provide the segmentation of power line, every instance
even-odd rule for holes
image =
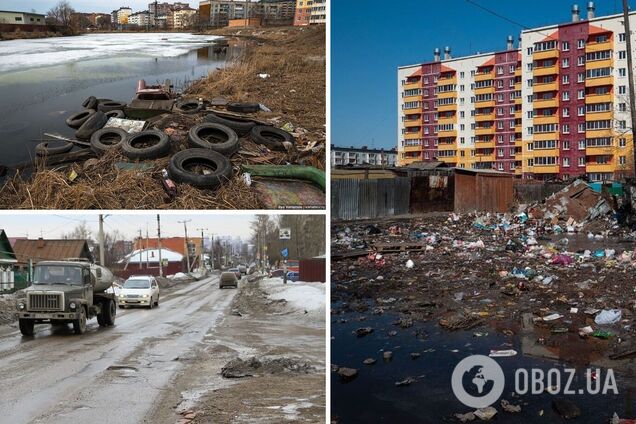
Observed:
[[[525,29],[530,29],[529,27],[525,25],[515,21],[488,8],[484,6],[479,4],[472,0],[467,0],[465,1],[469,3],[493,15],[508,22],[521,27]]]

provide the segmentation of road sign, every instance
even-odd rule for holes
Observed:
[[[283,228],[279,229],[279,239],[283,240],[287,240],[291,239],[291,229],[289,228]]]
[[[287,248],[285,248],[281,250],[281,255],[285,258],[287,258],[289,253]]]

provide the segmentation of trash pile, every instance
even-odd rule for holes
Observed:
[[[398,313],[402,320],[434,321],[448,331],[472,329],[479,326],[491,326],[507,335],[518,335],[524,318],[537,343],[562,360],[591,361],[600,357],[620,359],[636,355],[632,322],[636,308],[636,288],[632,281],[636,273],[635,232],[618,225],[607,200],[579,181],[546,200],[545,204],[525,206],[510,214],[434,214],[409,220],[388,220],[372,223],[332,226],[332,296],[333,314],[344,312]],[[515,355],[515,350],[491,351],[492,356]]]
[[[231,184],[240,204],[221,198],[228,208],[258,208],[254,196],[247,196],[247,201],[241,203],[242,192],[249,191],[254,178],[294,179],[312,183],[324,191],[324,143],[319,143],[301,128],[281,121],[280,117],[269,120],[260,117],[271,111],[264,104],[231,102],[221,98],[188,100],[173,93],[169,80],[164,85],[147,86],[143,80],[138,83],[136,94],[130,103],[89,97],[82,104],[84,109],[66,118],[67,125],[74,130],[74,138],[44,132],[47,139],[35,147],[36,161],[16,166],[17,171],[34,166],[39,171],[55,166],[57,171],[64,172],[63,176],[67,185],[75,184],[82,180],[89,184],[94,172],[110,171],[114,174],[127,171],[150,175],[157,187],[162,187],[167,204],[182,197],[183,184],[202,190],[215,190]],[[92,203],[88,207],[116,208],[120,205],[98,204]],[[4,186],[17,185],[21,182],[14,180]],[[15,187],[10,187],[13,195],[19,190]],[[242,174],[233,185],[231,180]]]
[[[0,295],[0,325],[14,322],[17,318],[16,311],[15,300],[14,295],[10,294],[6,294],[4,295]]]

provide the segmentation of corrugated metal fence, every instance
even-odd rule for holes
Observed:
[[[409,213],[411,182],[410,177],[398,177],[390,179],[377,179],[371,180],[353,179],[331,180],[331,212],[333,218],[348,220],[405,214]]]

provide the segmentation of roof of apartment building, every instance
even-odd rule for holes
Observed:
[[[342,147],[336,146],[332,144],[331,149],[335,151],[361,152],[370,153],[397,153],[396,148],[386,149],[382,148],[378,149],[370,149],[366,146],[357,147],[353,146],[347,147]]]

